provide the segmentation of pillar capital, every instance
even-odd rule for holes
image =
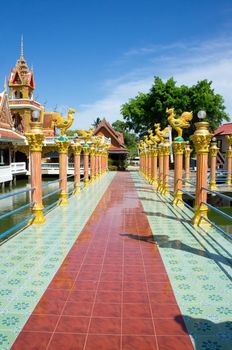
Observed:
[[[33,152],[42,152],[42,148],[43,144],[44,136],[41,132],[41,134],[37,133],[38,134],[32,133],[26,133],[25,135],[29,144],[30,151]]]
[[[208,153],[209,151],[209,146],[211,139],[213,135],[209,133],[208,135],[192,135],[191,138],[194,144],[196,151],[197,154],[203,153]]]
[[[96,153],[96,151],[94,146],[92,146],[91,148],[90,146],[89,152],[90,156],[94,156]]]
[[[82,147],[80,143],[79,142],[77,143],[71,144],[71,148],[73,152],[74,155],[80,155],[81,153]]]
[[[159,156],[163,156],[163,143],[162,145],[160,144],[158,148],[158,154]]]
[[[90,150],[89,146],[86,146],[86,144],[82,146],[82,148],[84,155],[89,155],[90,154]]]
[[[56,144],[57,148],[59,154],[66,154],[68,153],[68,149],[70,145],[70,142],[68,141],[64,141],[56,140]]]
[[[195,123],[196,129],[196,130],[192,136],[191,135],[191,140],[193,141],[196,151],[197,154],[207,154],[209,151],[209,145],[211,140],[213,136],[214,135],[209,132],[209,123],[207,122],[197,122],[199,123]]]
[[[230,149],[232,145],[232,135],[227,135],[226,140],[227,138],[227,143]]]
[[[219,149],[216,144],[212,143],[214,144],[211,144],[209,151],[210,149],[210,153],[211,157],[216,157],[218,153]]]
[[[227,158],[232,158],[232,149],[230,149],[226,151],[226,154]]]
[[[163,156],[169,156],[170,154],[170,147],[169,143],[165,144],[163,146]]]
[[[182,142],[178,141],[174,141],[172,144],[174,154],[177,155],[182,155],[184,154],[185,146],[185,142],[181,141]]]
[[[185,157],[190,157],[190,155],[192,151],[192,148],[191,150],[189,142],[186,142],[184,151],[185,155]]]

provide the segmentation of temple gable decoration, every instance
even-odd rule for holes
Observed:
[[[98,135],[99,136],[103,135],[107,138],[110,138],[111,140],[111,144],[109,149],[109,153],[116,153],[127,154],[128,152],[125,146],[124,141],[123,133],[118,132],[115,130],[113,128],[106,120],[105,117],[93,132],[94,135]]]
[[[7,91],[6,93],[5,89],[1,94],[0,92],[0,128],[11,129],[12,129],[13,123],[13,122],[9,107]]]

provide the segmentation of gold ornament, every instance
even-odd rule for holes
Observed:
[[[58,151],[59,154],[67,154],[68,152],[69,147],[70,143],[69,141],[64,141],[56,140],[56,144]]]
[[[51,119],[53,123],[54,126],[61,130],[61,135],[63,138],[66,134],[66,130],[72,126],[74,119],[73,115],[76,111],[75,109],[69,108],[68,111],[67,118],[63,118],[59,113],[55,112],[49,112],[51,113],[46,112],[45,115],[47,114],[51,115]]]
[[[74,155],[80,155],[81,153],[82,147],[80,143],[78,142],[73,143],[75,144],[71,144],[71,148]]]
[[[174,108],[170,108],[169,110],[167,107],[166,112],[168,115],[168,121],[169,123],[172,127],[174,129],[177,131],[178,135],[175,139],[175,141],[184,141],[183,136],[182,138],[183,130],[184,128],[188,128],[190,126],[189,121],[191,121],[193,117],[193,116],[192,112],[183,112],[181,116],[177,117],[176,116]]]
[[[185,148],[185,142],[176,141],[175,140],[172,144],[174,154],[177,155],[183,155]]]
[[[213,135],[209,133],[204,135],[205,134],[199,135],[201,134],[195,134],[191,136],[191,138],[194,144],[196,151],[198,154],[203,153],[208,153],[209,151],[209,145]]]
[[[44,135],[42,134],[26,133],[25,135],[29,144],[30,151],[33,152],[42,152],[43,143],[44,137]]]

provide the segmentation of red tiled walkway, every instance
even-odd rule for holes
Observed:
[[[193,349],[190,339],[185,329],[167,274],[157,247],[152,241],[150,228],[148,222],[138,198],[134,185],[129,173],[118,173],[104,195],[46,291],[13,345],[12,350],[61,350],[187,350]]]

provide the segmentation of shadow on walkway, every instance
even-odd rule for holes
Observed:
[[[209,320],[200,318],[194,318],[187,315],[181,315],[183,316],[177,315],[179,316],[175,316],[175,321],[181,325],[183,331],[187,333],[192,336],[196,350],[230,350],[232,342],[232,322],[228,321],[223,322],[219,323],[215,323]],[[184,324],[182,318],[184,318]],[[185,324],[187,328],[186,331]]]
[[[157,235],[153,236],[153,235],[146,236],[131,234],[120,234],[121,236],[125,236],[132,239],[143,241],[148,242],[146,243],[156,244],[161,248],[169,248],[181,250],[189,253],[209,259],[210,259],[218,263],[222,263],[231,267],[232,267],[232,259],[230,259],[222,255],[218,255],[213,253],[192,247],[184,243],[179,240],[170,240],[168,235]],[[227,273],[228,278],[232,280],[232,277]]]
[[[169,216],[164,214],[160,212],[150,212],[144,211],[143,213],[147,215],[148,216],[156,216],[165,218],[178,221],[181,222],[191,223],[191,220],[187,220],[182,218],[182,217],[180,218],[172,216]]]

